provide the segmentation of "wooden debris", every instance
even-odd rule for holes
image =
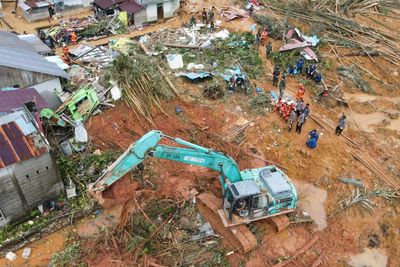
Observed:
[[[400,184],[396,181],[388,174],[383,170],[382,165],[378,164],[377,162],[364,152],[354,151],[351,152],[351,153],[353,157],[359,161],[368,169],[380,179],[387,185],[396,190],[400,190]]]
[[[325,255],[324,256],[324,251],[322,251],[320,255],[318,257],[313,263],[311,266],[312,267],[316,267],[320,265],[321,263],[322,265],[322,260]]]
[[[311,240],[300,249],[294,254],[289,259],[274,265],[272,266],[275,267],[283,267],[290,263],[290,262],[294,260],[300,255],[306,252],[307,251],[318,241],[319,238],[316,234]]]

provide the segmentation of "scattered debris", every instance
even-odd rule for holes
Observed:
[[[286,27],[285,26],[281,21],[269,15],[255,14],[254,13],[253,18],[254,20],[262,25],[262,27],[267,28],[268,30],[268,36],[274,39],[283,39]]]
[[[26,259],[30,257],[32,249],[28,247],[29,248],[24,248],[22,255],[22,257]]]
[[[224,98],[224,97],[226,93],[226,82],[221,79],[215,78],[213,80],[205,85],[203,93],[203,96],[209,99],[214,99],[212,100],[220,99]]]
[[[342,183],[351,184],[358,187],[362,187],[364,186],[362,182],[363,181],[357,180],[359,179],[355,180],[357,179],[345,178],[345,177],[343,178],[339,178],[339,179]]]
[[[174,92],[167,85],[157,68],[157,64],[147,56],[139,54],[129,55],[122,55],[117,58],[107,70],[107,74],[102,78],[106,81],[115,81],[121,90],[124,99],[135,112],[136,116],[140,119],[140,117],[144,117],[148,122],[153,123],[152,116],[152,108],[155,107],[163,112],[163,110],[160,104],[160,97],[169,98],[174,97]]]
[[[168,62],[169,67],[174,70],[174,69],[178,69],[183,68],[184,64],[183,63],[182,55],[178,54],[170,54],[165,56]]]
[[[333,212],[328,216],[330,217],[334,216],[343,211],[348,209],[356,204],[359,204],[369,212],[372,214],[374,213],[374,206],[378,205],[369,198],[376,197],[380,197],[389,200],[400,198],[399,192],[392,190],[379,189],[375,189],[371,191],[367,191],[364,187],[361,192],[358,186],[349,197],[347,197],[339,202],[339,207]]]
[[[256,114],[263,115],[267,114],[271,111],[272,111],[273,106],[272,104],[271,97],[268,95],[264,93],[260,93],[256,95],[256,96],[249,100],[248,106],[251,111],[252,112]]]
[[[185,77],[191,80],[203,79],[212,77],[212,74],[209,72],[180,72],[175,74],[176,77]]]
[[[12,261],[16,260],[17,256],[16,254],[12,252],[8,252],[6,255],[6,258],[11,261]]]
[[[376,248],[380,246],[380,239],[379,235],[378,235],[375,233],[372,233],[368,234],[368,247],[372,248]]]
[[[229,7],[221,8],[220,15],[224,17],[229,21],[233,20],[237,18],[248,18],[249,16],[249,12],[243,9],[231,6]]]
[[[74,49],[70,50],[70,54],[72,55],[71,60],[74,62],[80,63],[89,64],[98,68],[106,68],[119,54],[117,53],[102,47],[93,47],[86,45],[81,45]]]
[[[337,68],[337,73],[341,76],[349,80],[355,84],[357,88],[361,89],[362,91],[367,93],[372,91],[371,90],[371,86],[364,80],[359,72],[355,67],[353,64],[353,66],[347,67],[342,66]]]

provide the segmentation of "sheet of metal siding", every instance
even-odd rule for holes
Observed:
[[[35,155],[32,155],[30,151],[33,148],[27,147],[30,144],[26,144],[23,140],[25,137],[19,129],[17,124],[15,122],[11,122],[9,123],[3,127],[4,132],[6,133],[13,147],[21,161],[28,159],[34,156]]]
[[[1,125],[0,134],[0,157],[2,160],[5,166],[10,165],[16,162],[17,161],[14,156],[13,149],[13,147],[7,142],[6,138],[8,138],[8,137],[5,132],[3,127],[6,125]]]

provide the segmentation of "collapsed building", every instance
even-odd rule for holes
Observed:
[[[120,12],[127,12],[129,21],[131,25],[140,26],[149,23],[164,19],[173,17],[173,16],[180,6],[180,0],[137,0],[139,1],[131,0],[95,0],[93,4],[96,15],[101,16],[106,16],[113,15]]]
[[[21,94],[22,90],[16,90],[12,93],[5,91],[1,91],[0,100],[8,103],[3,105],[1,114],[6,114],[0,117],[0,226],[19,219],[25,216],[33,209],[51,199],[56,197],[64,192],[64,188],[63,183],[57,174],[53,157],[49,143],[44,135],[36,106],[43,107],[49,106],[34,89],[30,89],[26,94]],[[28,99],[33,99],[22,106],[21,107],[20,102]]]
[[[61,79],[68,79],[69,75],[56,64],[45,59],[46,58],[36,52],[29,43],[22,40],[16,35],[12,33],[0,32],[0,76],[2,77],[0,80],[0,89],[9,87],[16,88],[35,88],[39,93],[49,104],[52,109],[55,109],[59,107],[61,103],[58,94],[62,93]]]

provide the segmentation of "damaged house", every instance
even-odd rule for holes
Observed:
[[[19,219],[25,216],[33,209],[50,199],[54,199],[64,192],[64,187],[56,172],[54,161],[51,153],[49,144],[42,133],[40,121],[35,111],[33,102],[30,102],[18,110],[0,117],[0,226]],[[19,101],[13,102],[8,98],[8,111],[12,111],[15,107],[19,105]],[[42,106],[46,104],[43,99],[36,99],[37,104]]]
[[[15,34],[4,32],[0,32],[0,89],[9,87],[18,88],[34,88],[46,101],[52,109],[56,109],[62,104],[58,96],[62,92],[61,79],[68,79],[69,75],[56,64],[47,60],[43,56],[38,54],[35,50],[29,43],[22,40]]]
[[[76,8],[86,7],[90,7],[93,0],[34,0],[26,0],[24,1],[19,1],[18,5],[25,19],[30,22],[47,19],[49,18],[48,6],[53,3],[55,10],[56,13],[62,13],[62,12]]]
[[[96,14],[101,16],[108,15],[113,15],[121,11],[124,11],[128,13],[129,19],[131,25],[140,26],[149,23],[164,19],[173,17],[175,13],[180,7],[180,0],[112,0],[95,0],[93,3]]]

